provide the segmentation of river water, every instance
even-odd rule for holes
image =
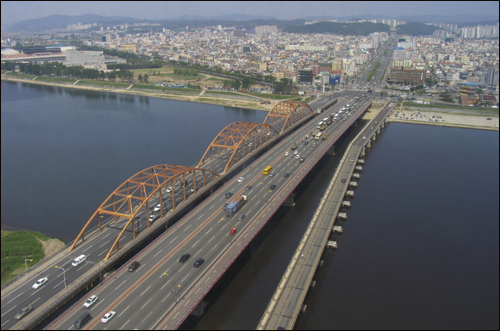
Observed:
[[[316,286],[306,297],[307,310],[297,320],[296,329],[415,329],[420,328],[467,329],[499,329],[499,132],[394,123],[390,123],[368,153],[359,184],[342,235],[338,236],[339,249],[324,251],[324,265],[315,274]],[[220,130],[234,121],[263,122],[265,112],[135,96],[74,90],[19,83],[2,82],[1,101],[2,228],[20,228],[39,231],[70,241],[103,200],[120,184],[138,171],[155,164],[194,165]],[[305,181],[293,208],[283,210],[263,240],[253,246],[251,255],[219,291],[201,318],[189,320],[185,326],[200,329],[250,329],[256,327],[328,183],[345,146],[341,146],[334,157],[325,157],[316,170],[317,175]]]

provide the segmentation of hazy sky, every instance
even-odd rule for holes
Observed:
[[[76,1],[1,1],[1,15],[2,25],[14,23],[27,19],[44,17],[55,14],[72,15],[95,14],[105,16],[124,16],[142,19],[167,19],[184,15],[215,16],[227,14],[239,14],[273,16],[280,19],[302,18],[308,16],[328,15],[338,17],[353,15],[371,14],[378,15],[382,18],[388,16],[411,15],[423,15],[427,14],[442,15],[471,14],[488,15],[499,12],[499,1],[460,1],[456,2],[442,1],[379,1],[375,2],[355,1],[333,1],[329,2],[315,1],[289,2],[248,2],[244,1],[232,2],[219,2],[215,1],[205,2],[187,2],[170,1],[158,2],[138,1],[130,2],[100,1],[96,2]]]

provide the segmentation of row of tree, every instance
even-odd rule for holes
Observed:
[[[186,69],[174,68],[174,73],[175,75],[186,76],[194,76],[198,75],[198,71],[194,69],[190,69],[188,68]]]
[[[2,63],[2,70],[13,71],[18,64],[19,68],[19,71],[25,74],[32,75],[41,76],[64,77],[76,79],[99,80],[103,81],[107,79],[114,82],[117,78],[124,82],[133,83],[134,79],[134,73],[129,70],[122,70],[106,72],[95,69],[88,69],[81,66],[75,66],[67,67],[58,62],[50,63],[46,62],[42,64],[10,63]],[[147,82],[148,78],[147,73],[145,76],[140,78],[141,84],[143,78]]]

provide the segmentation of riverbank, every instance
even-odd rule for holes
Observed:
[[[16,77],[4,73],[1,77],[1,81],[7,81],[18,82],[42,85],[57,87],[96,91],[99,92],[106,92],[144,96],[200,103],[251,109],[266,111],[270,111],[276,104],[284,100],[277,100],[265,99],[272,102],[269,104],[260,104],[260,101],[264,99],[255,97],[256,101],[248,100],[248,96],[242,93],[234,92],[228,92],[227,98],[216,96],[210,90],[200,90],[199,95],[180,95],[182,89],[172,92],[168,90],[159,90],[159,92],[145,91],[140,91],[136,89],[132,89],[134,83],[125,88],[116,88],[108,86],[96,87],[85,85],[75,85],[80,81],[70,82],[63,82],[59,83],[46,81],[41,81],[36,79],[37,77],[32,78]],[[241,94],[241,100],[235,99]],[[218,94],[223,95],[222,92],[217,91]],[[145,86],[138,85],[142,88]]]
[[[2,252],[1,263],[1,281],[2,285],[22,273],[28,268],[38,263],[38,262],[60,250],[65,246],[64,242],[56,238],[50,238],[39,232],[35,231],[11,231],[1,230],[1,248]],[[31,260],[25,264],[25,259]]]

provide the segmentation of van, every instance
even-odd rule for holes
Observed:
[[[74,325],[76,329],[79,329],[86,325],[91,318],[91,317],[90,313],[87,312],[83,314],[75,321]]]
[[[232,192],[226,192],[225,194],[225,198],[228,199],[232,196]]]
[[[72,265],[76,267],[77,266],[84,262],[85,260],[86,262],[86,256],[82,254],[83,255],[81,255],[73,260]]]

